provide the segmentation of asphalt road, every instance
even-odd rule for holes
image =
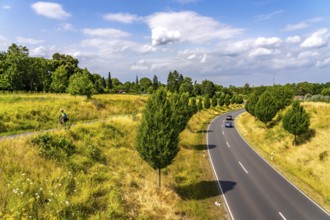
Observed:
[[[284,220],[330,220],[330,215],[289,182],[274,169],[253,150],[243,139],[238,133],[235,128],[225,128],[224,124],[225,120],[225,115],[221,115],[211,122],[208,128],[207,135],[209,158],[220,189],[232,219],[239,220],[270,220],[275,219]],[[235,117],[244,110],[240,110],[229,113]]]

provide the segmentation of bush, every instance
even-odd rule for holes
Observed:
[[[326,151],[324,151],[320,153],[319,156],[319,160],[321,161],[325,161],[326,160],[328,156],[328,152]]]
[[[32,143],[36,146],[38,146],[39,154],[44,157],[48,159],[53,159],[59,161],[61,161],[70,156],[75,152],[75,147],[71,140],[64,136],[60,135],[53,135],[48,132],[45,133],[40,135],[32,139]]]

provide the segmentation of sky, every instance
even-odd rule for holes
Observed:
[[[133,81],[137,78],[147,77],[152,79],[155,74],[161,82],[166,84],[167,76],[170,71],[176,70],[181,74],[199,83],[206,79],[223,86],[242,86],[246,83],[255,86],[304,82],[323,83],[330,81],[330,0],[324,0],[126,0],[66,0],[42,1],[20,0],[0,0],[0,51],[6,51],[12,43],[28,47],[31,57],[40,57],[51,58],[54,53],[68,54],[78,59],[80,68],[87,68],[90,72],[99,74],[105,77],[111,72],[111,76],[117,78],[122,82]]]

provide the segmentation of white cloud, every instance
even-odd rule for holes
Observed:
[[[63,23],[65,24],[61,24],[59,28],[56,30],[61,31],[75,31],[75,30],[72,24],[68,23]]]
[[[327,46],[330,40],[330,30],[326,28],[324,28],[314,33],[309,37],[302,42],[300,46],[304,48],[317,48]]]
[[[302,52],[298,54],[298,58],[302,59],[306,58],[310,58],[315,57],[319,55],[319,53],[314,51],[305,51],[303,52]]]
[[[176,41],[196,43],[204,43],[212,40],[227,39],[234,37],[243,32],[243,29],[235,28],[225,24],[220,23],[214,19],[210,17],[202,16],[194,12],[190,11],[185,11],[181,12],[163,12],[154,14],[148,17],[146,21],[150,28],[152,33],[151,37],[154,45],[171,43]]]
[[[272,55],[279,54],[280,52],[279,50],[275,50],[259,47],[254,49],[249,53],[249,57],[255,57],[268,55]]]
[[[314,18],[303,21],[300,22],[295,24],[289,24],[281,31],[294,31],[298,30],[305,29],[311,26],[312,24],[317,23],[323,20],[323,18],[317,17],[315,18]]]
[[[288,39],[284,40],[288,43],[297,43],[301,42],[301,37],[296,35],[294,36],[290,36],[286,38]]]
[[[16,41],[23,44],[33,44],[31,45],[35,44],[39,44],[45,41],[43,40],[39,40],[31,38],[29,38],[18,36],[17,38],[16,36]]]
[[[196,54],[191,54],[190,57],[189,55],[187,59],[190,60],[195,59],[196,58]]]
[[[114,38],[125,38],[130,36],[130,34],[126,32],[117,29],[107,28],[100,28],[94,29],[86,28],[82,30],[83,33],[87,35],[97,37]]]
[[[181,35],[179,31],[171,31],[166,28],[162,27],[159,27],[152,29],[152,45],[163,45],[180,40]]]
[[[135,15],[127,13],[107,13],[109,14],[105,14],[103,17],[105,20],[117,22],[122,23],[127,23],[125,24],[131,23],[135,21],[140,20],[141,18]]]
[[[201,57],[200,63],[205,63],[207,60],[207,54],[203,54],[202,59]]]
[[[280,46],[280,45],[282,41],[281,39],[277,37],[273,37],[269,38],[260,37],[255,40],[255,45],[258,47],[262,47],[273,46],[277,47]]]
[[[256,18],[256,20],[268,20],[275,16],[276,15],[280,14],[284,12],[283,10],[277,10],[279,11],[275,11],[268,14],[257,15]]]
[[[71,15],[71,14],[65,11],[60,4],[56,3],[48,2],[37,2],[31,5],[31,6],[34,11],[39,15],[40,15],[53,19],[58,19],[60,20],[65,19],[72,16]]]
[[[131,70],[148,70],[149,68],[146,63],[145,60],[141,59],[143,60],[140,60],[136,62],[131,66]]]
[[[328,58],[327,58],[321,61],[317,61],[316,66],[319,67],[323,68],[324,67],[330,66],[330,57]]]

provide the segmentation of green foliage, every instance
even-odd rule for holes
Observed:
[[[231,96],[228,94],[225,95],[224,104],[227,106],[229,106],[231,102]]]
[[[173,109],[165,91],[160,89],[150,97],[147,103],[137,137],[137,144],[136,148],[142,159],[146,161],[152,168],[159,171],[159,188],[160,186],[160,170],[166,167],[172,163],[179,150],[178,143],[179,145],[179,131],[178,133],[176,118],[174,115]]]
[[[267,90],[274,98],[276,102],[277,107],[277,111],[278,110],[282,109],[291,104],[291,103],[293,99],[294,92],[293,89],[290,88],[286,86],[272,86],[274,87],[269,87]]]
[[[64,136],[59,136],[51,134],[47,132],[46,133],[39,135],[33,139],[32,138],[32,143],[36,146],[38,147],[39,153],[42,156],[48,159],[53,159],[59,161],[63,161],[74,153],[76,149],[71,140]]]
[[[275,98],[273,97],[271,93],[266,91],[260,97],[256,105],[255,112],[257,119],[263,122],[267,127],[267,123],[271,121],[276,114],[277,112],[277,106]]]
[[[246,109],[251,115],[256,116],[255,109],[256,111],[256,106],[258,102],[259,98],[259,94],[258,96],[257,92],[253,92],[249,97],[245,106]]]
[[[294,139],[294,143],[296,143],[296,136],[304,133],[309,129],[310,123],[310,116],[300,104],[299,101],[294,101],[291,106],[291,109],[288,110],[283,117],[282,121],[283,123],[283,128],[295,136]]]
[[[197,107],[198,111],[204,110],[203,109],[203,103],[202,98],[200,98],[198,99],[198,103]]]
[[[216,107],[218,105],[218,101],[216,96],[214,95],[211,100],[212,107]]]
[[[330,88],[324,88],[323,90],[322,88],[321,95],[326,96],[330,96]]]
[[[307,95],[304,97],[304,101],[320,102],[330,103],[330,96],[318,95]]]
[[[60,66],[54,71],[51,78],[52,78],[52,80],[51,87],[52,91],[59,93],[64,93],[67,87],[69,82],[68,81],[67,74],[68,74],[66,69],[65,66]]]
[[[204,107],[205,109],[209,109],[211,106],[211,104],[210,97],[207,95],[204,100]]]
[[[321,161],[325,161],[328,157],[328,151],[324,151],[320,153],[319,156],[319,160]]]
[[[68,89],[67,87],[68,94],[69,93],[73,95],[86,95],[88,99],[90,99],[93,93],[94,95],[95,91],[92,81],[90,80],[88,72],[85,70],[84,69],[83,73],[78,73],[74,74],[70,77]]]
[[[175,126],[179,133],[185,129],[185,127],[191,116],[193,114],[189,105],[189,93],[184,93],[180,94],[176,93],[174,93],[170,95],[169,100],[173,112],[172,116],[174,121],[176,121],[176,126]]]
[[[198,112],[198,108],[196,102],[196,98],[192,97],[194,98],[191,98],[191,105],[190,106],[192,114],[194,114]]]

